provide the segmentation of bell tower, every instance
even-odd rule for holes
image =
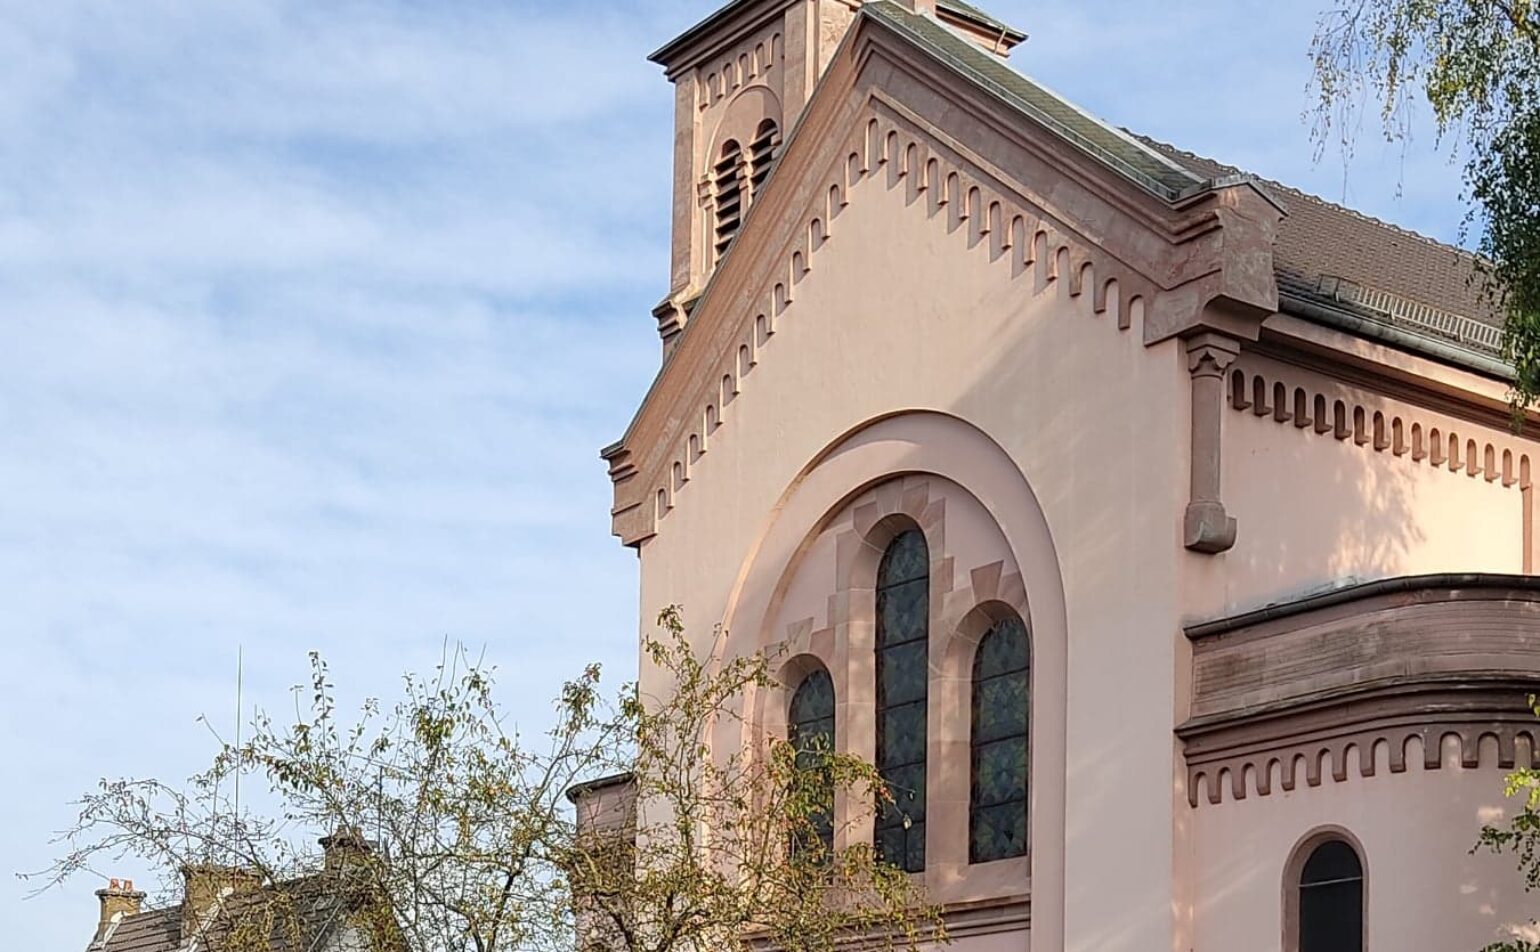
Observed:
[[[734,0],[654,53],[650,59],[662,66],[675,87],[675,123],[670,293],[655,310],[666,354],[686,322],[689,310],[738,231],[781,146],[789,125],[797,119],[822,71],[854,17],[859,0]]]
[[[654,310],[666,357],[689,318],[689,313],[716,266],[733,242],[789,131],[800,116],[822,74],[857,16],[862,0],[733,0],[653,53],[649,59],[663,67],[675,90],[671,271],[668,295]],[[867,0],[871,2],[896,2],[927,15],[1003,57],[1026,36],[958,0]]]

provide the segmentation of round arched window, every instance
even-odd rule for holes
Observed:
[[[1313,847],[1300,868],[1297,885],[1296,924],[1297,952],[1363,952],[1363,864],[1356,849],[1344,839],[1332,837]]]

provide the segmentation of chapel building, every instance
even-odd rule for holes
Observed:
[[[1515,432],[1498,322],[1469,283],[1469,255],[1289,188],[1105,124],[1005,62],[1025,34],[958,0],[734,0],[654,53],[675,88],[671,278],[657,317],[663,366],[622,439],[602,452],[614,484],[613,531],[639,553],[642,627],[677,603],[703,655],[777,650],[780,688],[747,698],[744,713],[757,731],[828,731],[837,747],[870,758],[901,793],[902,809],[854,827],[944,904],[960,952],[1298,952],[1472,950],[1509,935],[1531,907],[1511,858],[1470,853],[1482,823],[1504,815],[1503,772],[1534,761],[1540,728],[1525,702],[1540,683],[1540,598],[1532,475],[1540,417]],[[667,691],[643,660],[643,689]],[[712,742],[741,744],[734,727]]]

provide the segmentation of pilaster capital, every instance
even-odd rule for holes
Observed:
[[[1234,338],[1214,332],[1204,332],[1192,336],[1186,339],[1189,372],[1195,377],[1204,376],[1220,376],[1239,355],[1240,342]]]

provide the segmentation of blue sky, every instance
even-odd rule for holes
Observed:
[[[383,3],[0,0],[0,641],[0,745],[8,781],[0,787],[0,861],[7,873],[46,867],[74,797],[104,776],[184,777],[205,763],[213,742],[197,716],[231,723],[237,647],[244,649],[248,703],[282,711],[312,648],[325,653],[346,696],[391,695],[401,671],[431,666],[446,637],[485,647],[522,722],[539,726],[556,683],[593,659],[622,680],[634,658],[635,557],[608,536],[608,483],[596,450],[619,435],[658,364],[650,307],[666,290],[672,93],[645,53],[712,9],[708,1]],[[990,10],[1033,34],[1012,63],[1105,118],[1448,240],[1458,232],[1458,172],[1434,148],[1427,125],[1404,155],[1367,128],[1352,166],[1332,155],[1315,165],[1303,115],[1313,4],[993,0]],[[0,919],[16,949],[82,949],[95,923],[94,880],[24,901],[27,885],[0,879]]]

